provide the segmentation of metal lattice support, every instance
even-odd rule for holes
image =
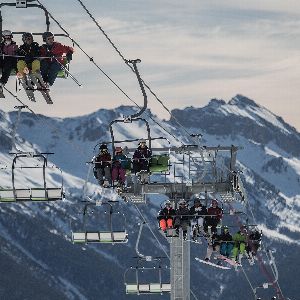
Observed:
[[[170,243],[170,251],[171,273],[171,300],[190,300],[190,243],[184,240],[182,230],[180,230],[179,237],[172,237],[168,239]]]

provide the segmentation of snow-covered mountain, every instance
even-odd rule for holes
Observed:
[[[0,299],[122,299],[133,297],[125,295],[122,274],[127,267],[133,264],[134,248],[137,231],[138,214],[132,206],[120,203],[128,219],[129,241],[126,245],[109,245],[81,247],[70,242],[70,234],[72,225],[80,223],[82,188],[88,169],[86,163],[93,155],[93,148],[100,141],[110,141],[108,124],[114,119],[130,114],[135,108],[122,106],[114,110],[101,109],[89,115],[71,118],[52,118],[40,115],[37,117],[29,113],[22,113],[17,140],[18,147],[24,150],[33,149],[43,152],[47,151],[56,153],[49,158],[50,163],[62,167],[66,189],[66,201],[54,203],[1,204],[0,237],[1,243],[0,262],[1,272]],[[212,99],[208,105],[202,108],[187,108],[173,111],[174,116],[192,133],[202,132],[204,145],[237,145],[245,147],[238,154],[238,164],[243,176],[250,204],[253,209],[257,224],[263,229],[265,245],[277,249],[275,254],[280,276],[280,283],[284,294],[292,299],[297,299],[297,280],[300,276],[298,255],[300,239],[300,134],[279,117],[244,96],[238,95],[227,103],[222,100]],[[242,273],[232,271],[225,273],[193,263],[191,277],[193,290],[199,299],[252,299],[251,291]],[[17,112],[5,113],[0,110],[0,165],[10,166],[11,157],[8,153],[11,148],[11,133]],[[146,137],[145,131],[139,124],[133,127],[117,126],[115,131],[119,138]],[[153,237],[147,233],[140,248],[148,254],[163,255]],[[141,208],[154,229],[157,204],[151,203]],[[160,121],[168,130],[181,139],[187,141],[188,137],[184,136],[174,121]],[[257,266],[248,269],[250,278],[260,284],[266,281]],[[176,145],[176,140],[155,124],[150,122],[153,136],[166,136]],[[34,185],[38,182],[39,178],[28,173],[17,179],[20,184],[28,180]],[[192,245],[192,257],[204,255],[205,247]],[[10,184],[6,174],[0,176],[0,185],[4,186]],[[98,186],[92,183],[89,187],[89,193],[102,192]],[[59,181],[58,175],[50,173],[49,178],[54,183]],[[102,218],[101,225],[106,222]]]

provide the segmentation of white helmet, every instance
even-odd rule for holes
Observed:
[[[144,139],[140,139],[139,142],[139,144],[144,143],[146,143],[146,140]]]
[[[182,199],[177,203],[181,206],[182,205],[186,205],[187,204],[185,200],[183,199]]]
[[[166,200],[165,205],[166,206],[172,206],[172,204],[170,200]]]
[[[12,38],[12,32],[9,30],[3,30],[2,32],[2,36],[11,36]]]

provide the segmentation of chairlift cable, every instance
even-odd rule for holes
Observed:
[[[121,52],[109,37],[108,35],[96,20],[91,13],[83,3],[81,0],[77,0],[92,20],[108,41],[129,68],[135,73],[134,68],[130,65]],[[190,139],[190,133],[179,121],[172,113],[168,108],[163,102],[152,90],[148,84],[142,79],[141,79],[144,85],[155,98],[169,114],[172,117],[170,118],[175,120],[175,121],[182,129],[188,136]],[[51,18],[51,14],[49,14],[50,16]]]
[[[241,264],[241,268],[246,279],[250,286],[253,293],[255,297],[256,300],[256,295],[257,297],[256,292],[256,291],[253,286],[247,274],[246,273],[246,272]]]
[[[153,231],[146,218],[138,207],[134,202],[133,204],[136,209],[147,226],[154,237],[158,243],[160,247],[165,254],[168,259],[170,259],[170,257],[166,251],[157,237]]]
[[[126,98],[136,105],[137,107],[141,109],[141,106],[136,103],[116,82],[102,69],[86,51],[73,39],[72,39],[70,35],[62,26],[53,16],[48,10],[48,12],[50,17],[59,27],[75,45],[89,58],[90,62],[94,64],[98,70],[100,70],[103,75],[120,91],[124,94]],[[149,118],[166,132],[175,139],[182,144],[183,144],[180,140],[163,126],[156,121],[149,113],[145,112]],[[36,0],[41,6],[45,7],[41,2],[40,0]]]

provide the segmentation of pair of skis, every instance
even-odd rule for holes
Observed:
[[[49,91],[49,90],[44,82],[40,73],[31,73],[27,74],[24,74],[24,77],[19,79],[19,81],[21,84],[27,95],[27,96],[31,101],[36,102],[34,92],[36,90],[40,91],[45,100],[47,104],[53,104],[53,102],[50,96]]]
[[[241,266],[240,264],[224,256],[220,255],[219,255],[215,258],[219,261],[223,261],[229,264],[231,267],[224,266],[220,264],[216,264],[209,261],[200,259],[197,257],[194,259],[202,263],[207,264],[211,266],[226,270],[232,269],[230,268],[233,267],[236,269],[237,269],[237,267]]]

